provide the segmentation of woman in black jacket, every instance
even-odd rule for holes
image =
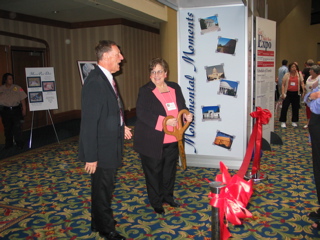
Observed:
[[[177,140],[174,136],[165,134],[163,130],[162,123],[164,118],[171,114],[174,118],[167,120],[167,126],[170,132],[177,124],[177,113],[183,109],[187,109],[183,95],[180,87],[177,83],[166,81],[168,70],[168,65],[164,59],[156,58],[149,63],[150,80],[152,80],[140,88],[136,107],[137,115],[137,121],[135,126],[134,143],[134,148],[140,155],[146,180],[149,201],[156,213],[165,214],[162,204],[166,203],[173,207],[180,207],[179,203],[175,202],[173,194],[176,172],[176,166],[179,155]],[[192,122],[193,114],[184,115],[185,121]]]

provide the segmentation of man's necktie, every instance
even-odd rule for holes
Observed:
[[[121,127],[124,122],[123,110],[121,104],[120,105],[120,100],[117,88],[116,82],[114,80],[113,78],[112,81],[113,87],[118,101],[118,105],[120,110]]]

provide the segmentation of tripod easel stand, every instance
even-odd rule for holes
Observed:
[[[30,132],[29,146],[30,150],[32,146],[32,138],[33,130],[34,114],[34,110],[32,113],[32,120]],[[50,111],[51,110],[47,109],[48,114],[50,118],[52,124],[56,137],[57,140],[59,144],[60,144],[58,136],[53,122]]]

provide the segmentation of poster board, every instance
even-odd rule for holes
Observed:
[[[56,89],[56,85],[54,73],[54,67],[43,67],[41,68],[25,68],[26,77],[26,81],[28,96],[28,102],[30,111],[51,110],[58,109]]]
[[[276,22],[267,19],[256,17],[256,43],[255,50],[256,48],[255,85],[255,106],[264,109],[268,109],[272,114],[268,124],[263,125],[263,138],[269,142],[267,143],[271,143],[271,134],[274,130],[274,118],[275,94],[275,89],[276,85],[275,80],[275,67],[276,45]]]
[[[248,93],[248,60],[247,9],[243,4],[227,6],[194,8],[181,8],[178,13],[179,37],[178,49],[179,65],[179,82],[189,110],[194,114],[194,120],[185,133],[185,149],[187,157],[187,166],[218,168],[221,160],[230,168],[238,169],[242,163],[247,144],[247,119],[249,115],[247,111]]]

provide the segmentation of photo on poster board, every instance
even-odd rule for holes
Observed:
[[[235,55],[235,50],[237,42],[237,39],[232,39],[228,38],[218,37],[218,42],[216,52],[219,53],[224,53],[228,54]]]
[[[41,92],[29,92],[29,101],[30,103],[34,103],[43,102],[43,93]]]
[[[78,67],[80,75],[81,80],[81,84],[84,85],[85,81],[89,74],[91,70],[92,70],[97,66],[97,62],[95,61],[78,61]]]
[[[53,91],[57,90],[55,88],[55,82],[53,81],[44,81],[42,84],[43,91],[45,92],[49,91]]]
[[[210,32],[219,31],[221,30],[219,26],[218,17],[218,15],[214,15],[206,18],[201,18],[197,19],[199,20],[201,30],[201,34],[204,34]]]
[[[213,144],[230,150],[234,139],[234,136],[224,133],[218,130],[214,141]]]
[[[41,87],[41,77],[27,77],[27,84],[28,88],[34,88]]]
[[[224,66],[224,64],[220,64],[222,65],[206,66],[205,67],[207,78],[208,81],[212,81],[216,80],[225,79]]]
[[[232,81],[223,79],[224,80],[220,80],[220,84],[218,94],[221,94],[230,96],[237,97],[237,93],[239,82]]]
[[[201,106],[202,110],[202,121],[211,120],[221,120],[220,115],[220,105],[216,105],[218,106]]]

